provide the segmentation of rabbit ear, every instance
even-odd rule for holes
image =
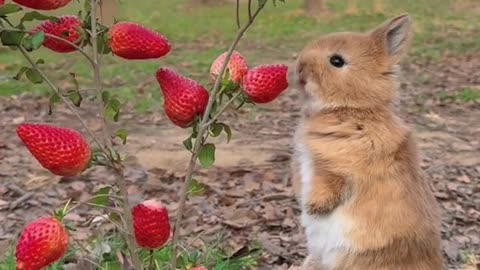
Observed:
[[[391,60],[392,64],[397,64],[403,57],[405,55],[412,36],[412,21],[408,15],[402,15],[397,17],[386,22],[375,30],[373,30],[371,34],[374,39],[379,45],[384,47],[388,55]]]

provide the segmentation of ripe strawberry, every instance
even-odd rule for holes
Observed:
[[[202,266],[195,266],[197,267],[193,267],[188,270],[208,270],[206,267]]]
[[[39,10],[52,10],[60,8],[70,3],[73,0],[13,0],[13,2],[26,7]]]
[[[288,66],[279,64],[277,65],[264,65],[256,67],[248,71],[243,80],[243,88],[246,94],[250,99],[252,101],[256,103],[267,103],[278,97],[288,86],[287,76]]]
[[[163,36],[145,27],[135,23],[129,22],[119,22],[112,26],[109,32],[110,39],[109,40],[109,44],[114,54],[120,57],[131,60],[138,59],[148,59],[159,58],[169,53],[171,46],[167,39]]]
[[[245,58],[241,54],[234,50],[227,66],[228,71],[230,76],[230,80],[238,84],[241,83],[244,76],[248,72],[248,67]],[[226,57],[227,51],[216,58],[212,64],[210,71],[211,76],[211,80],[214,81],[219,74]]]
[[[16,251],[15,255],[16,259],[16,270],[39,270],[47,266],[61,258],[65,253],[68,248],[68,244],[69,238],[67,233],[61,222],[52,217],[44,217],[35,220],[28,224],[22,231],[16,247]]]
[[[166,68],[159,68],[156,73],[156,77],[164,96],[164,110],[169,119],[176,125],[184,128],[190,126],[193,122],[196,115],[203,115],[209,99],[209,94],[205,88],[193,80],[186,78],[170,69]]]
[[[5,2],[5,0],[0,0],[0,6],[2,6]]]
[[[81,43],[83,36],[83,31],[80,20],[75,16],[64,15],[59,17],[58,16],[59,22],[56,22],[48,20],[44,21],[32,30],[34,33],[42,31],[47,34],[50,34],[62,38],[71,42],[77,45]],[[56,52],[62,53],[66,53],[71,52],[77,50],[72,46],[59,40],[49,37],[45,37],[43,44],[45,47]]]
[[[134,233],[137,244],[141,247],[148,249],[156,249],[161,247],[166,243],[169,238],[171,233],[167,209],[154,199],[143,202],[133,207],[132,210]]]
[[[32,155],[37,159],[42,166],[54,174],[62,176],[74,176],[79,174],[88,166],[91,156],[91,151],[88,144],[82,136],[77,132],[73,130],[48,125],[38,124],[22,124],[17,127],[17,135],[23,142]]]

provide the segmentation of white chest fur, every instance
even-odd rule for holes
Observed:
[[[301,219],[302,224],[305,228],[305,232],[308,244],[309,254],[315,258],[322,261],[324,269],[334,269],[336,258],[339,253],[350,249],[350,245],[345,236],[348,224],[348,220],[343,216],[341,207],[329,214],[324,216],[314,216],[307,214],[304,207],[308,202],[314,173],[313,166],[313,161],[307,148],[301,143],[296,143],[296,157],[300,165],[302,214]],[[297,136],[302,135],[297,133]],[[302,141],[297,139],[297,142]]]

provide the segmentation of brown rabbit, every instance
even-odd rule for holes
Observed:
[[[338,33],[325,36],[308,44],[298,57],[296,76],[304,97],[302,118],[295,136],[295,152],[293,160],[293,180],[303,211],[301,219],[306,233],[309,254],[302,268],[307,270],[438,270],[442,268],[439,226],[440,221],[437,204],[428,184],[420,170],[415,143],[409,130],[395,112],[394,107],[396,84],[394,69],[406,52],[412,32],[410,16],[405,15],[394,18],[369,33]]]

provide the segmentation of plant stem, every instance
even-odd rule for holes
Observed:
[[[199,151],[203,145],[205,132],[208,128],[207,122],[216,120],[215,119],[209,120],[209,115],[216,100],[216,97],[221,85],[221,82],[232,54],[240,40],[254,21],[256,17],[265,6],[266,2],[263,5],[259,5],[256,11],[243,27],[239,29],[233,42],[230,47],[217,77],[204,113],[200,124],[198,134],[195,140],[195,144],[193,148],[191,158],[187,168],[187,172],[184,181],[184,183],[180,191],[180,199],[178,209],[177,209],[173,235],[172,242],[171,268],[176,270],[178,245],[181,228],[181,224],[183,219],[183,213],[185,209],[186,202],[188,195],[188,190],[193,174],[196,165],[196,161]]]
[[[108,157],[109,157],[116,175],[117,181],[122,199],[123,200],[122,209],[123,214],[122,219],[123,227],[126,231],[124,237],[128,247],[133,267],[136,270],[141,270],[142,266],[141,261],[137,252],[138,248],[135,241],[134,236],[133,220],[128,196],[127,184],[124,173],[124,167],[119,161],[115,160],[111,153],[107,153]],[[96,12],[97,4],[97,0],[91,0],[91,38],[93,57],[93,74],[94,84],[97,95],[98,106],[100,110],[100,114],[102,121],[102,128],[103,140],[108,150],[112,150],[112,143],[109,136],[107,121],[105,117],[104,106],[102,98],[102,87],[100,69],[101,65],[98,52],[97,41],[98,36],[97,27],[97,17]]]
[[[149,263],[148,270],[154,270],[154,250],[150,250],[150,258]]]
[[[239,91],[226,103],[225,103],[217,113],[205,124],[206,126],[207,127],[213,124],[226,109],[240,96],[243,94],[241,93],[243,92]]]
[[[29,55],[27,51],[21,46],[16,46],[19,50],[35,70],[39,73],[42,78],[48,85],[54,93],[58,95],[60,98],[66,105],[78,120],[89,135],[103,152],[107,154],[103,145],[98,141],[96,137],[93,133],[88,127],[73,105],[69,101],[66,97],[61,94],[59,90],[47,76],[38,67],[38,66]]]

